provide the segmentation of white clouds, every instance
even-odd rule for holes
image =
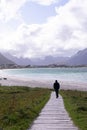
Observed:
[[[58,2],[58,0],[1,0],[0,3],[0,20],[4,21],[5,22],[6,22],[12,19],[21,19],[21,14],[20,10],[22,6],[25,6],[23,5],[27,2],[35,2],[39,4],[44,5],[46,6],[47,4],[47,6],[52,4]]]
[[[61,0],[32,0],[32,1],[42,5],[50,5],[54,3],[56,3]]]
[[[19,9],[23,6],[26,1],[27,0],[1,0],[0,5],[0,19],[7,22],[8,21],[13,18],[17,19],[16,18],[18,19],[20,16]]]
[[[5,34],[0,34],[0,50],[14,50],[15,49],[14,46],[13,41],[15,38],[14,39],[15,34],[13,33],[3,33]]]
[[[86,4],[87,6],[87,0],[70,0],[68,3],[60,7],[56,7],[55,10],[57,14],[55,16],[48,18],[47,22],[43,24],[39,25],[40,24],[33,24],[29,25],[25,23],[21,24],[12,34],[8,32],[8,35],[4,36],[4,35],[5,34],[1,35],[0,45],[2,43],[4,44],[1,46],[0,47],[0,48],[4,48],[4,45],[7,45],[7,49],[5,46],[5,49],[10,50],[8,49],[16,50],[14,51],[18,54],[16,55],[27,57],[42,57],[48,55],[59,55],[63,54],[64,56],[69,54],[70,55],[72,54],[72,50],[77,51],[75,50],[82,49],[83,49],[87,47],[87,9]],[[17,12],[16,12],[25,2],[25,0],[22,0],[22,3],[15,0],[14,1],[14,5],[15,5],[13,10],[15,10],[13,14],[16,15]],[[45,5],[45,4],[49,5],[57,1],[49,0],[33,0],[34,2],[38,2]],[[9,18],[14,17],[10,13]],[[16,5],[16,4],[18,4],[17,8]],[[4,14],[7,12],[3,13]],[[6,15],[7,16],[8,12]]]
[[[61,30],[63,30],[62,32],[64,35],[62,35],[62,38],[64,38],[64,36],[66,36],[65,31],[67,34],[69,33],[69,35],[66,35],[69,37],[67,37],[68,39],[66,40],[69,40],[67,44],[66,43],[66,47],[69,43],[72,49],[73,48],[80,48],[80,46],[82,46],[87,47],[87,44],[84,42],[87,41],[86,37],[84,37],[84,33],[86,36],[85,30],[84,32],[84,28],[87,26],[85,26],[85,22],[83,21],[87,21],[87,9],[85,5],[87,5],[87,1],[85,0],[84,1],[80,0],[76,1],[77,0],[69,0],[71,1],[64,6],[65,7],[60,7],[58,10],[56,7],[56,10],[58,14],[59,15],[57,15],[61,24],[60,23],[61,27]],[[66,25],[66,28],[68,28],[68,32],[67,31],[66,29],[66,32],[64,28]],[[70,34],[69,32],[71,32],[71,34]],[[75,43],[75,47],[74,45]]]

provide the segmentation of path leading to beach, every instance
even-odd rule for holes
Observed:
[[[42,110],[38,117],[37,118],[33,123],[33,124],[30,129],[27,130],[78,130],[78,129],[73,123],[66,110],[65,111],[63,100],[61,96],[59,94],[59,98],[56,99],[55,96],[55,92],[52,92],[50,99],[43,109]]]

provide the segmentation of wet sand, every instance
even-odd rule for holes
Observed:
[[[52,79],[36,79],[38,78],[34,79],[30,78],[27,79],[14,77],[2,77],[4,78],[0,78],[0,83],[3,87],[4,85],[7,86],[22,86],[35,87],[48,88],[52,89],[53,87],[54,80]],[[76,81],[74,82],[73,82],[69,81],[71,82],[67,81],[59,81],[61,89],[68,90],[66,89],[75,90],[87,91],[87,83],[77,83]]]

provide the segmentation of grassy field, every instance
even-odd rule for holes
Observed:
[[[26,130],[31,125],[32,121],[36,118],[43,107],[48,100],[50,96],[50,92],[52,92],[48,89],[35,88],[23,87],[12,87],[0,86],[0,130]]]
[[[63,97],[65,105],[66,108],[69,113],[70,117],[72,117],[73,120],[76,125],[82,130],[87,130],[87,92],[75,91],[66,90],[68,91],[61,90],[63,91],[60,92]]]

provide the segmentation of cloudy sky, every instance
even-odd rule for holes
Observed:
[[[32,58],[39,57],[43,57],[47,55],[60,56],[70,56],[77,52],[77,51],[82,49],[87,48],[87,0],[0,0],[0,52],[9,52],[14,55],[19,56]]]

